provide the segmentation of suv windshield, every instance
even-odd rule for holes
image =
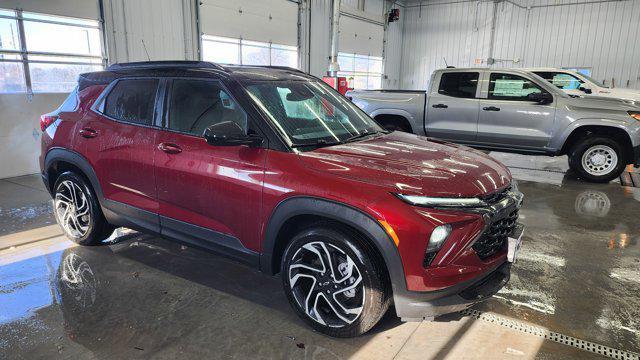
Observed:
[[[336,94],[326,85],[318,81],[257,81],[244,84],[250,96],[284,134],[292,147],[318,147],[338,144],[347,142],[370,135],[383,132],[382,128],[358,109],[349,101]]]

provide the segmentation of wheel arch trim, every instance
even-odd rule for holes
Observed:
[[[349,205],[331,200],[308,196],[294,196],[281,201],[275,208],[266,225],[260,258],[260,270],[273,275],[279,271],[279,264],[275,263],[274,251],[278,241],[278,235],[286,221],[296,216],[303,215],[319,216],[340,222],[353,228],[365,235],[381,256],[386,266],[393,291],[406,291],[406,282],[403,265],[399,252],[394,243],[382,226],[371,215]]]
[[[89,181],[101,204],[104,198],[103,194],[97,175],[88,160],[78,153],[69,149],[59,148],[51,148],[45,156],[44,167],[43,171],[47,177],[47,181],[49,181],[48,176],[49,171],[54,164],[59,161],[70,163],[80,169]],[[48,190],[52,192],[53,188]]]

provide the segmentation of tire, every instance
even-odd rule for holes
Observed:
[[[412,133],[411,129],[407,129],[406,127],[401,124],[394,122],[387,122],[382,126],[385,130],[392,131],[399,131],[403,132]]]
[[[101,210],[99,203],[95,194],[84,178],[73,172],[69,171],[62,174],[58,177],[54,186],[54,196],[53,203],[54,215],[58,223],[67,237],[71,240],[81,245],[97,245],[107,238],[113,233],[114,227],[107,223]]]
[[[569,166],[582,179],[592,182],[603,183],[608,182],[620,176],[626,167],[627,161],[624,150],[618,142],[611,138],[605,137],[593,136],[580,141],[573,146],[569,153]]]
[[[335,224],[325,223],[306,228],[293,237],[285,250],[281,265],[281,274],[284,290],[290,303],[300,318],[317,331],[333,337],[354,337],[365,333],[378,323],[389,307],[391,296],[386,275],[381,271],[385,266],[364,239],[356,233]],[[323,267],[322,264],[331,262],[332,266]],[[334,269],[322,273],[323,268]]]

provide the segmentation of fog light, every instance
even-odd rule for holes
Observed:
[[[435,228],[431,234],[428,246],[426,251],[429,252],[439,250],[449,235],[451,231],[451,227],[448,223],[444,225],[441,225]]]

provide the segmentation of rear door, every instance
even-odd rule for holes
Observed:
[[[472,142],[476,140],[479,103],[479,87],[480,71],[443,71],[438,78],[433,79],[434,83],[429,94],[426,112],[426,132],[428,136],[459,142]]]
[[[157,139],[154,149],[156,160],[156,173],[162,234],[221,252],[241,260],[253,261],[259,249],[258,235],[265,159],[267,150],[261,147],[237,146],[213,146],[208,144],[202,134],[211,125],[225,121],[234,121],[247,132],[258,131],[249,125],[248,117],[221,81],[205,79],[173,79],[168,86],[168,96],[164,130]]]
[[[160,114],[156,107],[156,102],[159,97],[161,80],[157,78],[140,78],[132,79],[124,78],[116,81],[110,85],[91,111],[88,111],[78,128],[76,139],[77,148],[90,162],[99,180],[107,207],[120,215],[131,227],[139,226],[152,231],[159,231],[157,214],[158,208],[155,185],[153,152],[160,129],[154,124]]]
[[[555,115],[555,100],[548,104],[541,104],[528,100],[527,96],[531,93],[549,93],[544,88],[529,78],[522,75],[504,72],[490,72],[486,99],[480,99],[480,115],[478,125],[478,142],[493,146],[537,150],[544,150],[551,139]]]

